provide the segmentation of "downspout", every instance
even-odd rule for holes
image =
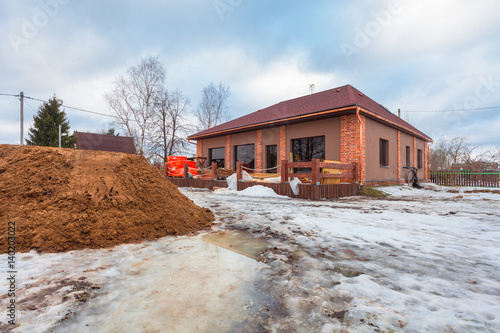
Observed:
[[[191,142],[189,138],[187,138],[185,139],[189,142],[188,143],[195,145],[198,143],[195,143]]]
[[[363,132],[362,125],[362,121],[360,115],[360,107],[357,107],[356,110],[356,114],[358,119],[359,125],[359,134],[360,132],[359,139],[359,159],[358,157],[359,162],[358,166],[360,178],[359,176],[359,185],[361,188],[363,180],[362,179],[362,148],[363,150],[362,144]]]

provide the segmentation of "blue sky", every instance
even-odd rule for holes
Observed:
[[[103,96],[113,89],[113,81],[144,56],[157,56],[167,70],[166,86],[170,89],[179,89],[190,98],[193,111],[198,106],[203,87],[212,81],[230,85],[229,113],[235,118],[284,100],[309,94],[309,84],[315,84],[316,92],[350,84],[396,113],[399,107],[402,111],[402,117],[436,140],[442,137],[467,136],[473,144],[500,147],[500,108],[452,112],[405,112],[457,109],[471,109],[500,106],[500,19],[500,3],[492,0],[478,1],[378,1],[372,0],[350,1],[270,1],[258,0],[124,1],[29,0],[23,1],[1,1],[0,6],[0,93],[17,94],[23,90],[25,95],[46,100],[55,94],[67,105],[103,113],[111,114]],[[19,143],[19,101],[14,97],[0,96],[0,143]],[[72,130],[92,132],[107,126],[111,118],[66,109]],[[25,109],[25,136],[34,115],[40,103],[29,99]]]

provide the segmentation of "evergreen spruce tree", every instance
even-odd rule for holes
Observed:
[[[39,108],[37,113],[34,117],[34,122],[33,127],[30,127],[28,135],[30,136],[26,141],[28,145],[48,146],[57,147],[59,146],[59,125],[61,125],[61,147],[68,148],[73,148],[77,138],[69,134],[70,125],[64,110],[59,110],[64,102],[55,96],[47,102],[44,102]]]

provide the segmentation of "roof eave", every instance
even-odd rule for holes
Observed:
[[[415,136],[425,141],[430,142],[434,141],[429,137],[421,134],[387,119],[379,115],[372,111],[357,104],[353,104],[339,108],[312,112],[307,114],[284,118],[252,124],[245,126],[241,126],[223,130],[208,133],[201,135],[196,135],[188,136],[187,140],[195,140],[206,139],[223,135],[232,134],[265,128],[271,125],[280,126],[284,124],[296,123],[303,120],[310,121],[322,119],[332,114],[341,115],[351,113],[348,111],[355,112],[355,108],[359,107],[361,112],[368,117]]]

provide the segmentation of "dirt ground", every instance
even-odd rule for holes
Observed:
[[[178,191],[176,187],[162,177],[161,173],[142,157],[121,153],[77,150],[46,147],[0,145],[0,253],[7,253],[6,236],[9,222],[16,222],[16,252],[27,252],[33,249],[44,252],[56,252],[88,248],[100,248],[155,239],[169,235],[183,235],[199,230],[209,228],[214,218],[210,210],[199,207]]]

